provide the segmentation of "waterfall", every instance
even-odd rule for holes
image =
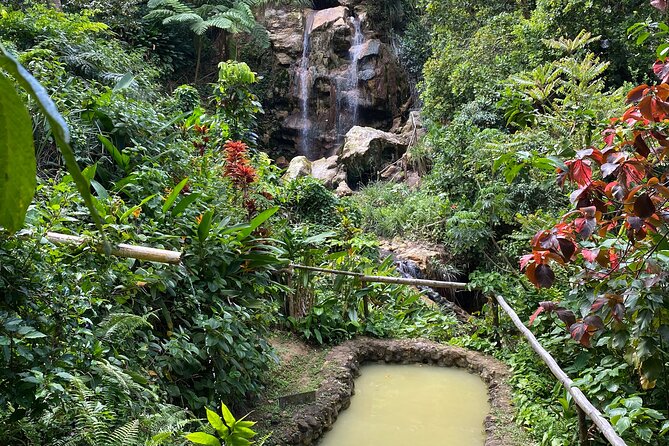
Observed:
[[[310,54],[310,35],[314,20],[313,11],[307,10],[306,13],[303,40],[303,48],[301,60],[297,72],[297,78],[298,94],[301,116],[300,124],[299,147],[300,154],[311,158],[311,143],[310,139],[311,127],[311,123],[308,115],[311,86],[309,68],[310,62],[309,58]]]
[[[365,37],[362,31],[362,24],[359,17],[353,16],[350,18],[353,29],[353,34],[349,51],[349,65],[346,71],[344,78],[337,82],[337,115],[336,130],[338,143],[342,142],[345,135],[352,127],[358,124],[358,106],[360,97],[359,86],[358,62],[363,45]]]
[[[351,127],[356,125],[358,120],[358,116],[359,90],[358,85],[359,81],[358,68],[358,61],[364,40],[364,35],[362,31],[361,21],[359,17],[353,16],[351,19],[354,29],[354,34],[351,47],[349,51],[350,59],[350,67],[348,71],[347,85],[349,92],[349,101],[348,103],[351,114]]]

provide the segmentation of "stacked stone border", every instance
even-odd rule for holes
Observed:
[[[273,435],[280,445],[314,445],[324,433],[331,429],[337,418],[339,413],[349,407],[354,391],[354,380],[358,376],[361,365],[367,362],[380,362],[406,364],[419,363],[443,367],[458,367],[479,375],[487,385],[491,411],[485,419],[485,428],[487,436],[485,446],[512,446],[511,440],[504,438],[499,432],[507,431],[503,427],[512,422],[511,393],[506,381],[509,376],[508,368],[502,363],[486,355],[454,346],[445,345],[425,340],[385,340],[365,338],[360,338],[344,343],[332,349],[326,359],[323,369],[325,376],[317,392],[317,398],[314,403],[300,407],[290,422]]]

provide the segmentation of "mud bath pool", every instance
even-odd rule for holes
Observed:
[[[341,413],[332,430],[324,435],[318,446],[380,445],[389,446],[422,445],[459,446],[483,446],[485,442],[484,421],[490,410],[487,387],[478,375],[471,374],[464,370],[452,368],[443,368],[420,364],[409,365],[387,364],[368,364],[361,368],[361,376],[356,379],[356,391],[349,408]]]
[[[267,446],[306,446],[315,445],[339,424],[338,418],[345,415],[351,404],[358,398],[360,373],[370,364],[398,366],[409,365],[430,369],[436,372],[461,371],[472,374],[470,378],[482,380],[487,391],[487,400],[490,405],[490,411],[483,410],[480,416],[485,418],[485,446],[525,446],[531,443],[514,427],[510,388],[506,383],[510,373],[504,364],[489,356],[462,348],[419,339],[409,340],[358,338],[338,345],[329,351],[321,369],[323,379],[316,392],[316,402],[293,407],[293,413],[283,413],[283,418],[276,417],[272,427],[273,435]],[[357,440],[349,446],[378,446],[374,443]],[[402,423],[405,410],[397,414],[398,425]],[[408,446],[421,446],[420,442],[412,440]],[[441,439],[430,445],[441,446]]]

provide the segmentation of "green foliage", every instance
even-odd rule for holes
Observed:
[[[45,117],[52,131],[56,144],[64,159],[65,164],[77,187],[98,229],[102,229],[102,222],[91,194],[89,181],[84,177],[76,161],[74,153],[70,145],[70,134],[67,125],[43,86],[29,73],[0,45],[0,66],[14,77],[17,83],[23,87],[37,104],[39,109]],[[2,180],[10,180],[21,187],[16,193],[20,199],[18,212],[19,218],[14,218],[13,224],[20,224],[27,203],[32,197],[32,189],[34,182],[30,177],[22,180],[6,176]],[[14,160],[10,167],[18,170],[14,173],[29,175],[35,172],[34,159],[32,154],[18,158],[17,154],[18,148],[17,143],[26,143],[27,141],[14,140],[13,154],[4,159],[9,162]],[[27,115],[19,110],[18,119],[25,119]],[[5,88],[9,87],[7,79],[3,77]],[[24,134],[18,137],[27,137],[27,129]],[[28,144],[28,149],[32,148],[32,144]],[[25,121],[18,124],[27,125]],[[10,230],[18,228],[10,226]],[[4,188],[4,181],[0,186]],[[17,106],[22,109],[21,105]]]
[[[355,209],[348,206],[347,202],[338,198],[333,192],[329,190],[319,181],[311,177],[302,177],[291,181],[286,184],[279,199],[283,202],[292,217],[292,223],[306,223],[314,225],[324,231],[340,226],[344,218],[350,219],[355,224],[358,220]]]
[[[648,66],[626,35],[625,29],[648,13],[640,11],[638,2],[626,1],[604,6],[595,3],[572,0],[549,0],[492,3],[476,0],[463,3],[450,1],[423,1],[429,19],[433,25],[432,56],[425,65],[422,98],[425,104],[426,115],[435,121],[446,122],[460,106],[477,97],[485,96],[494,98],[499,84],[511,74],[533,69],[551,58],[552,52],[541,45],[543,39],[574,38],[583,30],[602,37],[595,52],[604,62],[612,64],[606,76],[606,84],[622,86],[625,81],[641,80],[647,76]]]
[[[16,231],[22,226],[25,213],[33,197],[35,187],[36,165],[30,117],[14,87],[7,77],[0,73],[0,179],[0,191],[0,226],[12,232]]]
[[[222,416],[218,415],[216,412],[206,408],[208,422],[215,431],[215,435],[204,432],[197,432],[188,434],[185,436],[190,442],[201,445],[210,446],[221,446],[222,444],[228,446],[243,446],[255,444],[262,445],[267,438],[257,442],[250,440],[256,436],[256,432],[251,429],[255,424],[255,422],[245,420],[246,416],[240,419],[236,419],[226,405],[222,403]]]
[[[446,220],[455,212],[445,194],[436,194],[426,188],[422,188],[417,191],[413,191],[404,183],[395,184],[389,183],[374,183],[363,188],[353,199],[362,215],[363,228],[384,237],[392,237],[396,236],[411,239],[438,240],[445,229]]]
[[[213,96],[216,106],[218,118],[229,124],[231,139],[242,139],[254,144],[257,138],[255,134],[256,117],[259,113],[263,113],[262,106],[256,95],[251,92],[251,88],[257,81],[256,75],[245,62],[221,62],[219,66],[219,78],[213,89]]]

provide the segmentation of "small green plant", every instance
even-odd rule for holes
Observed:
[[[240,446],[255,445],[260,446],[265,443],[269,435],[256,442],[250,440],[258,434],[250,428],[257,423],[245,420],[246,416],[240,419],[236,419],[226,405],[222,402],[221,407],[222,417],[215,412],[206,407],[207,418],[211,426],[215,431],[215,435],[205,432],[196,432],[185,435],[185,438],[196,444],[208,446]]]

